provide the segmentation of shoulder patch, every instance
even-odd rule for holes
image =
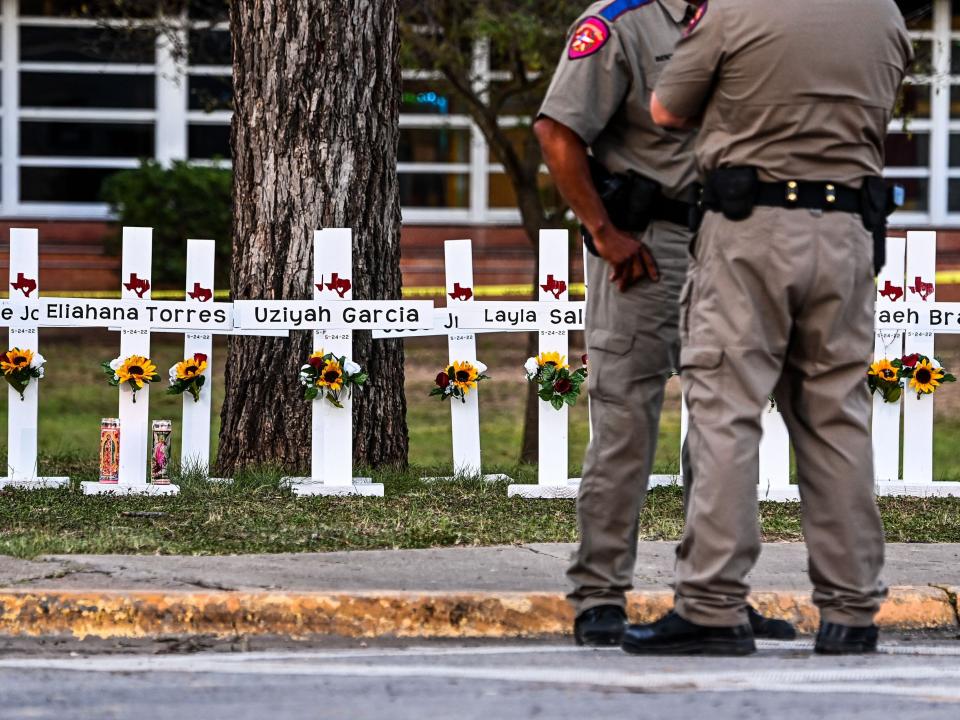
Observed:
[[[610,22],[616,21],[619,17],[628,12],[650,4],[655,0],[615,0],[600,11],[600,15],[606,20]]]
[[[708,6],[708,0],[704,0],[699,6],[687,27],[684,33],[684,37],[689,36],[697,27],[707,12]]]
[[[597,17],[588,17],[579,24],[571,37],[568,52],[569,59],[574,60],[590,56],[596,53],[606,44],[610,37],[610,30],[604,21]]]

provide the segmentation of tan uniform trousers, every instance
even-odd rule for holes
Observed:
[[[643,238],[656,258],[662,275],[659,283],[642,282],[623,293],[609,281],[610,267],[602,259],[589,255],[587,262],[589,289],[585,326],[590,370],[589,386],[592,438],[586,453],[578,501],[578,519],[582,539],[567,573],[575,588],[568,597],[578,614],[598,605],[625,605],[625,592],[632,588],[638,536],[638,517],[642,507],[655,454],[665,383],[677,365],[679,346],[679,294],[685,281],[691,233],[676,224],[657,222],[650,225]]]
[[[684,537],[678,550],[676,609],[685,619],[708,626],[746,624],[747,576],[762,549],[757,515],[758,445],[761,438],[761,414],[773,392],[788,427],[795,452],[813,598],[823,621],[856,626],[870,625],[886,592],[878,578],[883,564],[883,530],[875,502],[871,436],[869,431],[870,399],[864,379],[873,347],[874,281],[872,267],[872,240],[859,215],[759,207],[747,221],[733,222],[716,213],[708,213],[698,240],[681,309],[681,378],[690,413],[687,441],[693,478]]]

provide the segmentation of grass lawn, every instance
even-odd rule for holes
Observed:
[[[574,502],[507,499],[505,483],[488,484],[468,479],[442,484],[421,482],[420,477],[450,474],[449,406],[426,397],[446,349],[443,340],[419,339],[408,343],[407,387],[412,466],[406,473],[371,474],[386,485],[387,499],[295,498],[279,485],[280,472],[256,468],[240,474],[232,485],[209,484],[198,477],[181,477],[182,496],[167,499],[83,497],[74,490],[0,493],[0,554],[28,556],[46,553],[211,553],[280,552],[533,542],[574,541],[577,535]],[[117,355],[116,335],[45,330],[41,349],[48,360],[48,376],[42,384],[40,424],[41,472],[70,475],[76,481],[96,479],[96,453],[100,417],[116,415],[116,391],[104,383],[98,364]],[[535,481],[535,468],[516,464],[522,428],[525,381],[522,376],[525,343],[521,335],[480,336],[480,354],[494,380],[484,387],[481,406],[482,441],[486,472],[506,472],[518,481]],[[960,499],[881,498],[879,502],[890,542],[960,542]],[[960,384],[946,387],[938,397],[934,468],[937,478],[960,480]],[[677,540],[682,528],[681,496],[676,489],[653,491],[642,517],[643,538]],[[655,472],[677,472],[679,449],[679,395],[676,381],[670,384]],[[800,540],[799,506],[764,502],[760,515],[765,540]],[[570,475],[577,476],[588,434],[585,402],[570,412]],[[180,357],[182,345],[174,336],[156,335],[152,354],[162,372]],[[155,391],[151,398],[151,418],[173,418],[177,435],[180,400]],[[960,368],[960,343],[937,348],[949,367]],[[222,378],[224,343],[218,340],[214,357],[216,379]],[[215,386],[214,436],[223,388]],[[6,412],[0,410],[0,438],[6,438]],[[136,515],[145,511],[164,513],[156,518]]]

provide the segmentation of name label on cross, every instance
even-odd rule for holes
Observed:
[[[171,329],[218,331],[231,331],[233,327],[233,309],[230,303],[202,303],[177,301],[127,300],[105,300],[66,298],[43,298],[33,302],[10,300],[0,301],[0,326],[15,326],[23,322],[40,326],[73,327],[147,328],[159,330]]]
[[[278,301],[248,300],[234,302],[235,322],[239,328],[248,329],[336,330],[341,329],[391,329],[396,330],[432,328],[434,321],[434,306],[432,301],[330,301],[324,300]]]
[[[877,332],[896,330],[911,333],[934,333],[955,334],[960,333],[960,303],[948,302],[929,303],[925,302],[884,302],[877,302],[875,320],[875,324]]]
[[[459,320],[458,325],[460,329],[471,330],[555,330],[564,331],[583,330],[584,324],[585,302],[550,301],[544,302],[479,302],[465,303],[454,310]]]

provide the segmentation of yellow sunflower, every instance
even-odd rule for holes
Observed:
[[[882,359],[871,364],[868,375],[875,376],[884,381],[895,382],[898,376],[898,371],[888,359]]]
[[[10,349],[7,353],[0,355],[0,367],[5,375],[10,375],[18,371],[26,369],[30,367],[34,357],[34,353],[28,349],[20,349],[15,347]]]
[[[157,378],[157,368],[148,358],[138,355],[134,355],[127,358],[120,367],[115,371],[120,383],[132,382],[139,388],[143,388],[145,384],[155,381]]]
[[[327,388],[332,391],[337,392],[341,390],[343,386],[343,370],[338,360],[328,360],[316,379],[317,386]]]
[[[911,388],[920,394],[932,394],[940,384],[945,374],[943,370],[939,368],[935,368],[928,359],[922,359],[917,364],[914,369],[913,375],[909,384]]]
[[[551,351],[540,353],[537,358],[538,367],[553,366],[559,369],[568,369],[569,367],[566,362],[566,356],[560,354],[560,353]]]
[[[192,380],[203,374],[207,368],[207,360],[199,357],[196,356],[183,360],[176,365],[176,378],[179,380]]]
[[[452,371],[448,370],[448,374],[452,376],[452,382],[455,387],[461,389],[465,396],[471,389],[476,388],[479,375],[478,369],[472,364],[468,362],[456,361],[451,365]]]

